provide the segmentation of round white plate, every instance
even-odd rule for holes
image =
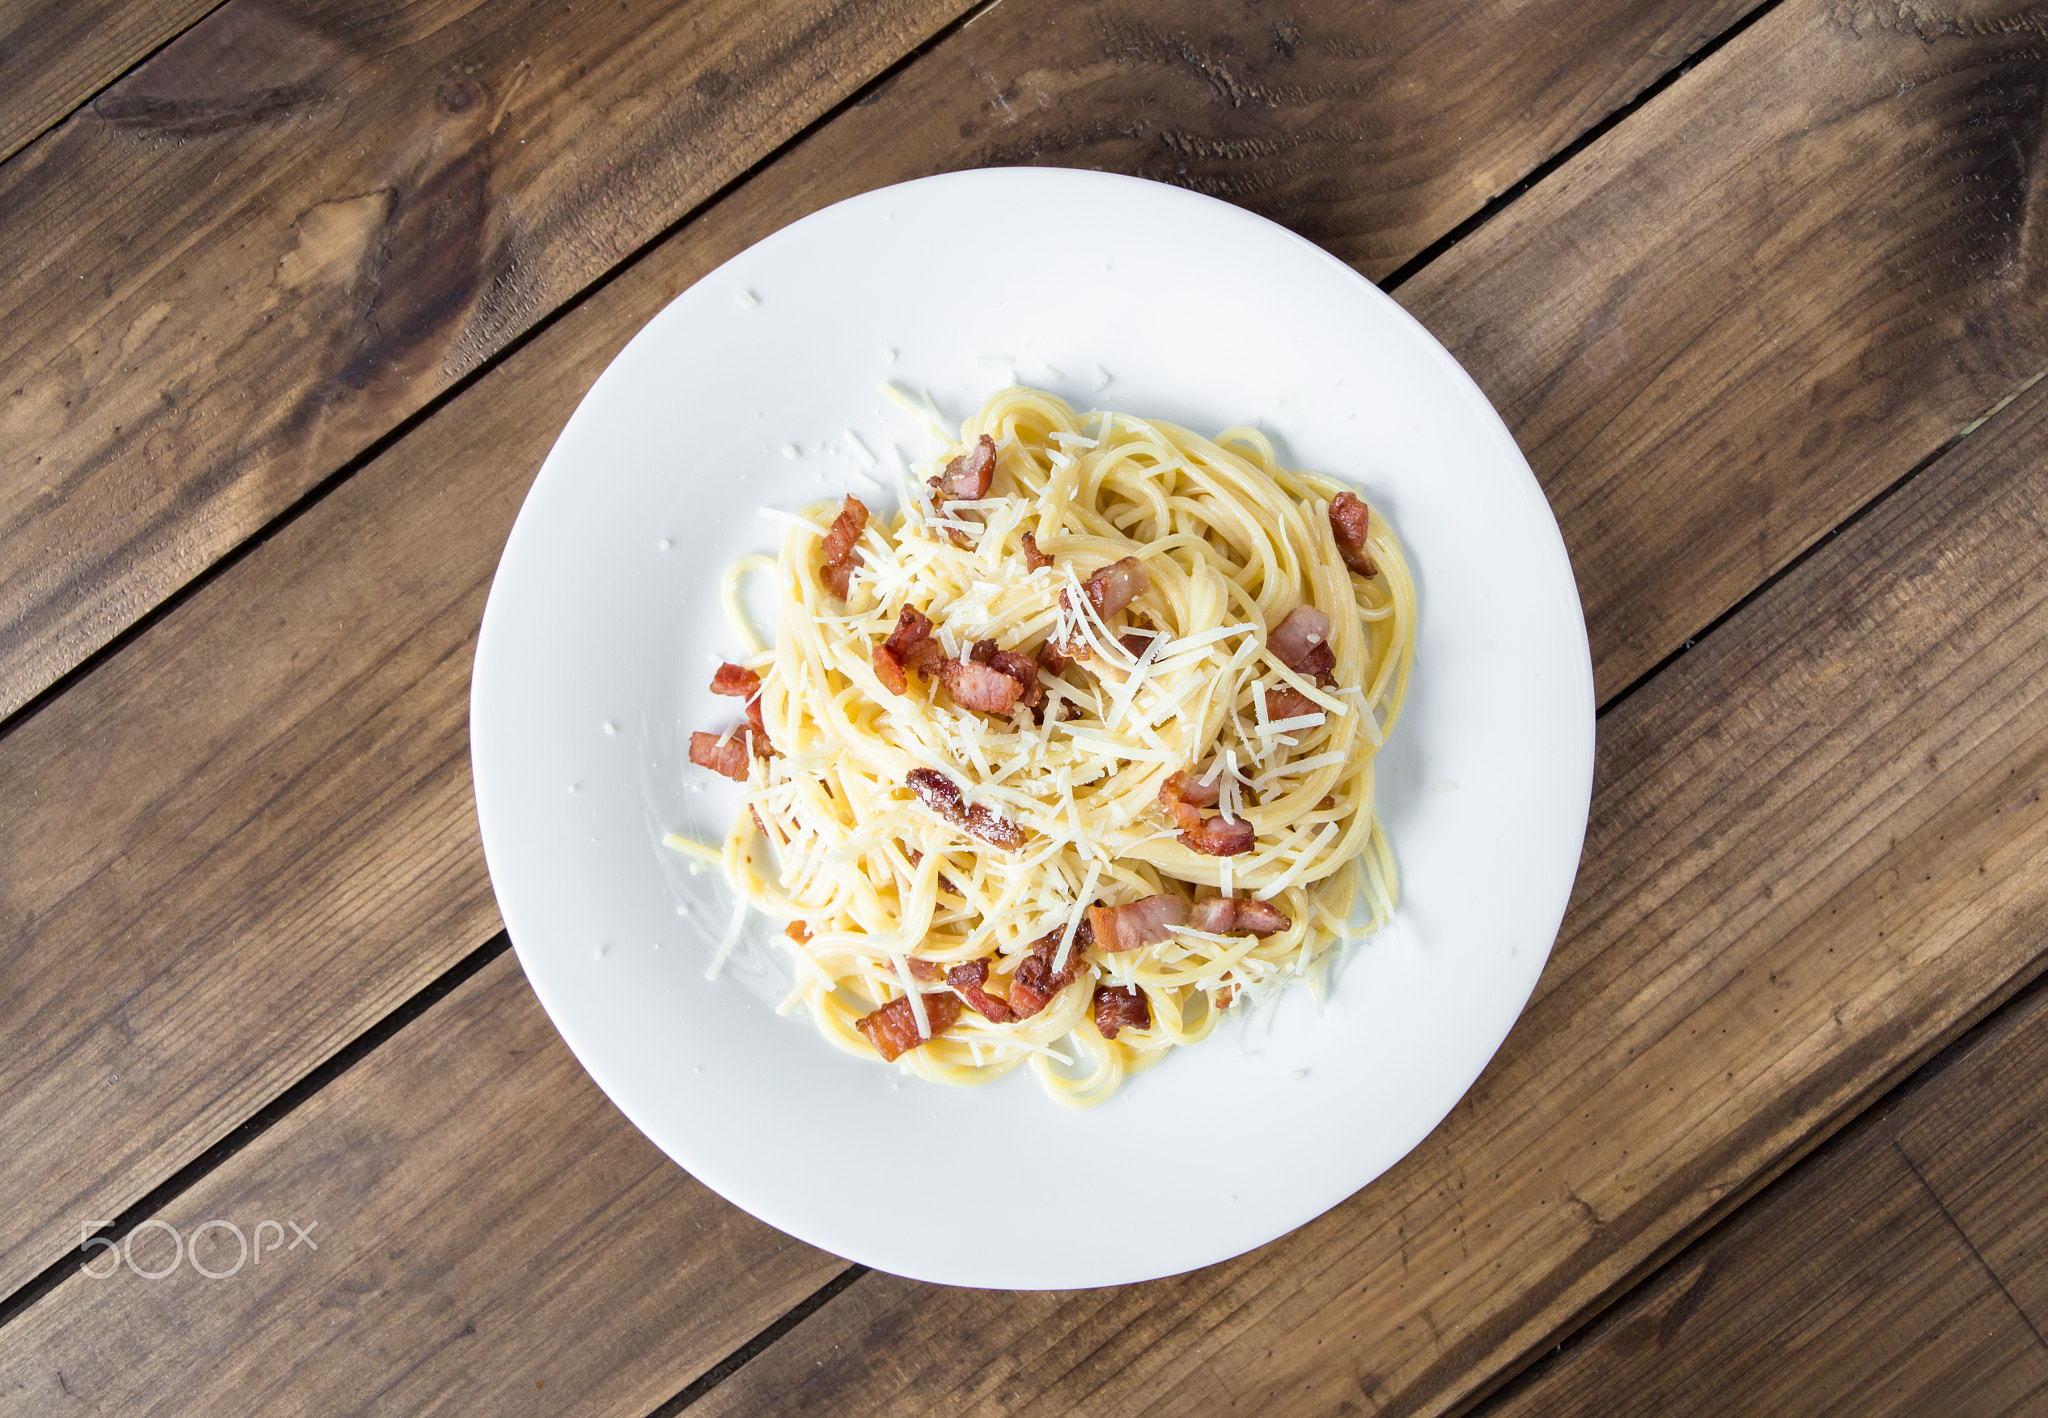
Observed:
[[[1055,1289],[1143,1281],[1223,1260],[1285,1234],[1366,1185],[1419,1142],[1474,1081],[1522,1009],[1555,938],[1578,861],[1590,795],[1594,704],[1585,628],[1563,543],[1536,481],[1483,394],[1429,335],[1371,283],[1285,228],[1210,198],[1119,175],[1025,167],[938,176],[845,200],[774,234],[712,273],[654,317],[593,385],[541,469],[505,548],[481,628],[470,707],[477,803],[490,873],[514,945],[536,993],[582,1064],[631,1121],[681,1165],[732,1202],[807,1243],[906,1277],[962,1285]],[[738,702],[709,695],[711,669],[740,650],[716,596],[721,569],[739,554],[779,546],[781,526],[757,513],[850,492],[888,508],[854,439],[892,488],[895,459],[927,452],[919,429],[879,391],[884,380],[929,393],[952,423],[1012,379],[1058,391],[1081,410],[1102,405],[1208,432],[1252,422],[1276,438],[1288,462],[1357,483],[1403,536],[1419,587],[1420,633],[1411,698],[1378,772],[1378,802],[1405,878],[1396,923],[1356,951],[1320,1016],[1304,992],[1137,1077],[1092,1113],[1058,1107],[1024,1071],[980,1090],[932,1086],[826,1045],[804,1015],[773,1011],[788,972],[771,923],[755,916],[721,977],[705,978],[734,902],[718,873],[691,874],[659,840],[670,829],[717,841],[734,807],[730,786],[686,764],[688,732],[732,723]]]

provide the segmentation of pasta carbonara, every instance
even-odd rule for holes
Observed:
[[[692,761],[741,782],[743,805],[721,847],[668,839],[722,869],[749,907],[786,924],[797,981],[786,1008],[804,1007],[834,1043],[941,1083],[979,1084],[1026,1065],[1058,1100],[1082,1107],[1109,1098],[1124,1077],[1211,1033],[1226,1013],[1303,981],[1319,993],[1339,948],[1389,919],[1397,892],[1394,860],[1374,812],[1374,755],[1397,720],[1413,663],[1414,589],[1394,531],[1343,483],[1282,467],[1262,433],[1237,427],[1214,439],[1113,411],[1080,415],[1048,393],[1013,387],[994,396],[906,489],[902,510],[878,520],[853,496],[791,516],[779,555],[744,557],[725,577],[725,605],[749,653],[720,669],[712,687],[745,700],[744,724],[692,738]],[[765,576],[774,608],[771,644],[740,609],[742,581]]]

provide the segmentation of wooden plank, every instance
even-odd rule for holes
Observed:
[[[974,150],[949,105],[992,103],[978,74],[1002,28],[971,25],[642,260],[0,743],[0,1132],[18,1141],[0,1152],[0,1291],[60,1258],[78,1214],[115,1215],[498,927],[475,841],[464,733],[470,640],[516,502],[573,405],[618,347],[666,300],[731,253],[824,202]],[[1094,107],[1112,106],[1114,73],[1138,74],[1123,99],[1158,91],[1166,74],[1106,61]],[[1505,142],[1548,130],[1531,118],[1495,116]],[[1204,79],[1204,123],[1234,110]],[[1442,67],[1445,53],[1423,48],[1415,62]],[[1215,159],[1258,171],[1258,156]],[[1469,121],[1485,131],[1483,92]],[[1531,80],[1495,85],[1512,96]]]
[[[2032,295],[2047,268],[2038,236],[2039,62],[2033,29],[2001,24],[1997,5],[1966,2],[1946,21],[1910,7],[1790,0],[1659,98],[1652,121],[1623,124],[1399,292],[1403,303],[1448,344],[1495,401],[1539,475],[1566,531],[1593,640],[1602,699],[1633,681],[1702,627],[1695,604],[1729,605],[2048,364],[2048,307]],[[1691,568],[1684,582],[1661,574],[1676,559]]]
[[[1555,1359],[1546,1359],[1479,1411],[1491,1418],[1592,1413],[1725,1414],[1986,1415],[2038,1411],[2048,1400],[2048,1353],[2039,1323],[2040,1257],[2048,1226],[2048,1149],[2039,1122],[2048,1110],[2048,995],[2038,991],[1805,1162],[1624,1301]]]
[[[0,1387],[22,1411],[237,1413],[443,1412],[488,1414],[647,1413],[843,1269],[844,1262],[796,1243],[724,1203],[666,1159],[608,1104],[559,1039],[509,954],[498,959],[162,1212],[158,1219],[194,1247],[183,1267],[153,1282],[124,1267],[110,1276],[103,1251],[87,1275],[73,1276],[0,1333]],[[136,1270],[162,1272],[178,1257],[171,1232],[144,1224],[130,1244]],[[238,1268],[245,1251],[225,1221],[249,1237],[266,1218],[280,1223],[265,1252]],[[295,1223],[318,1249],[296,1246]]]
[[[170,3],[138,3],[134,0],[19,0],[0,10],[0,161],[4,161],[149,54],[219,5],[222,0],[174,0]]]
[[[1900,1149],[2038,1336],[2048,1335],[2048,1138],[2042,1123],[2048,1116],[2048,996],[2031,1000],[2026,1011],[1950,1068],[1900,1115],[1896,1128]]]
[[[1586,860],[1563,932],[1536,995],[1502,1051],[1450,1118],[1389,1174],[1319,1220],[1249,1256],[1184,1277],[1108,1292],[1032,1295],[965,1293],[865,1275],[707,1398],[704,1414],[1088,1411],[1092,1414],[1454,1412],[1805,1150],[2041,966],[2048,908],[2048,540],[2039,514],[2048,490],[2048,388],[2038,388],[1794,571],[1603,719]]]
[[[960,13],[972,0],[897,0],[853,6],[828,0],[678,0],[565,7],[554,0],[327,0],[314,6],[231,0],[0,171],[0,368],[0,686],[0,715],[13,710],[515,337]]]

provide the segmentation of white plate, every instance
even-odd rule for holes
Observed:
[[[1423,328],[1350,268],[1270,222],[1209,198],[1125,176],[1026,167],[952,174],[873,192],[813,214],[738,255],[657,314],[590,389],[543,466],[509,537],[479,635],[471,709],[476,795],[490,874],[525,973],[571,1049],[624,1114],[677,1162],[735,1204],[806,1242],[899,1275],[959,1285],[1062,1289],[1159,1278],[1243,1253],[1306,1222],[1371,1181],[1419,1142],[1470,1086],[1522,1009],[1555,938],[1578,862],[1591,786],[1594,697],[1583,620],[1563,544],[1538,485],[1485,397]],[[982,1090],[944,1089],[832,1049],[802,1016],[773,1013],[786,967],[760,917],[721,979],[704,978],[733,902],[716,872],[693,876],[658,841],[665,829],[719,838],[734,800],[684,761],[688,731],[730,723],[737,702],[708,694],[710,670],[739,647],[717,603],[718,575],[737,554],[778,546],[781,527],[756,512],[851,492],[884,507],[847,435],[883,458],[925,451],[915,427],[878,390],[884,378],[927,390],[954,422],[1012,378],[1207,433],[1256,422],[1295,464],[1359,483],[1404,538],[1420,592],[1420,638],[1409,705],[1379,767],[1378,801],[1405,877],[1396,924],[1357,952],[1320,1017],[1298,989],[1271,1020],[1235,1025],[1130,1081],[1106,1107],[1080,1114],[1055,1105],[1023,1071]]]

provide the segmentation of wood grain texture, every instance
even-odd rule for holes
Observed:
[[[218,6],[223,0],[147,0],[11,0],[0,7],[0,161],[4,161],[168,40]]]
[[[1897,1116],[1895,1130],[1900,1150],[2039,1339],[2048,1335],[2048,1124],[2048,998],[2036,998],[2016,1018],[1948,1069]]]
[[[0,714],[17,707],[546,314],[957,15],[970,0],[659,0],[565,7],[554,0],[232,0],[0,170],[0,588]]]
[[[1249,1256],[1184,1277],[1107,1292],[964,1295],[869,1273],[706,1398],[703,1414],[870,1414],[1409,1414],[1454,1412],[1803,1151],[2041,967],[2048,928],[2048,389],[2039,387],[1740,612],[1603,719],[1586,861],[1556,951],[1529,1007],[1487,1072],[1434,1134],[1384,1177],[1314,1223]]]
[[[469,639],[511,510],[573,401],[638,323],[708,266],[790,218],[909,167],[903,134],[935,134],[964,84],[959,60],[1017,0],[1008,0],[689,225],[0,743],[4,971],[25,990],[0,994],[0,1097],[11,1101],[0,1214],[16,1279],[75,1246],[76,1217],[118,1210],[494,928],[474,841],[461,727]],[[1917,1049],[2031,963],[1992,923],[1962,941],[1939,1000],[1910,994],[1898,1015],[1850,1012],[1841,1053],[1811,1041],[1833,997],[1801,995],[1802,1048],[1756,1031],[1772,1007],[1741,972],[1775,952],[1803,961],[1821,928],[1785,938],[1786,920],[1754,899],[1775,878],[1759,844],[1813,822],[1848,835],[1800,860],[1848,898],[1874,840],[1849,808],[1810,817],[1786,795],[1813,774],[1869,792],[1859,811],[1881,827],[1948,801],[1956,779],[1941,775],[1886,798],[1887,771],[1915,764],[1916,719],[1845,767],[1837,756],[1876,738],[1868,718],[1835,729],[1810,765],[1768,724],[1714,775],[1658,759],[1631,798],[1640,819],[1606,840],[1657,846],[1601,891],[1622,915],[1576,928],[1566,985],[1546,984],[1531,1025],[1545,1049],[1507,1054],[1487,1082],[1509,1113],[1478,1094],[1399,1176],[1422,1188],[1397,1205],[1378,1187],[1317,1230],[1309,1253],[1276,1248],[1221,1275],[1176,1282],[1189,1307],[1132,1315],[1109,1296],[1068,1301],[1112,1337],[1080,1368],[1060,1359],[1066,1334],[1030,1331],[1040,1301],[1018,1301],[1000,1326],[1020,1355],[983,1378],[1033,1371],[1067,1386],[1037,1400],[1049,1408],[1100,1388],[1105,1407],[1151,1379],[1188,1386],[1190,1404],[1259,1383],[1252,1347],[1291,1317],[1319,1324],[1360,1304],[1417,1334],[1385,1372],[1355,1367],[1353,1380],[1375,1394],[1454,1392],[1460,1375],[1494,1373],[1721,1197],[1737,1194]],[[1412,1234],[1417,1276],[1464,1263],[1460,1156],[1482,1141],[1510,1157],[1517,1183],[1492,1213],[1515,1237],[1498,1290],[1481,1295],[1404,1286],[1401,1229]],[[1551,1189],[1570,1136],[1541,1134],[1554,1115],[1514,1112],[1519,1100],[1562,1097],[1601,1078],[1608,1090],[1589,1099],[1673,1150],[1604,1188],[1575,1174],[1590,1159],[1566,1152],[1574,1193],[1602,1206],[1582,1210]],[[1740,1096],[1757,1105],[1734,1143],[1711,1127],[1726,1086],[1706,1054],[1666,1035],[1694,1017],[1756,1045]],[[1798,676],[1779,702],[1825,726],[1850,710],[1881,717],[1892,704],[1858,699],[1873,670],[1854,661],[1823,686]],[[1701,624],[1724,607],[1679,558],[1656,568],[1643,593],[1685,605]],[[1174,1329],[1233,1346],[1214,1372],[1178,1343],[1172,1371],[1116,1368]],[[1687,1085],[1677,1123],[1639,1099],[1626,1050],[1656,1045],[1646,1071]],[[1775,790],[1704,843],[1686,835],[1687,813],[1748,793],[1759,782]],[[1904,974],[1862,958],[1846,979],[1805,981],[1856,1004]],[[1711,419],[1726,401],[1719,385],[1675,383],[1662,394]],[[1767,658],[1716,681],[1758,704],[1771,676]],[[951,148],[919,158],[924,170],[966,163],[976,149],[954,126]],[[1566,532],[1600,555],[1602,524],[1583,506]],[[1716,951],[1701,979],[1681,968],[1712,930]],[[1318,1371],[1313,1357],[1281,1344],[1282,1374]],[[373,613],[359,609],[357,584],[388,583]],[[99,1065],[133,1086],[101,1102]],[[1607,767],[1653,757],[1650,732]],[[1353,1295],[1350,1267],[1366,1269],[1371,1296]],[[1985,715],[2032,713],[1992,696]],[[1987,904],[2015,888],[2006,863]],[[1582,1017],[1608,1026],[1591,1040],[1573,1030]],[[1547,1292],[1520,1289],[1520,1275],[1546,1276]],[[1681,230],[1695,212],[1658,209]]]
[[[608,327],[571,316],[490,378],[491,398],[459,400],[0,742],[0,1133],[15,1140],[0,1152],[0,1290],[10,1290],[76,1244],[79,1216],[113,1216],[500,928],[477,840],[466,734],[470,661],[490,576],[527,484],[575,401],[630,333],[631,312],[654,309],[674,288],[628,276]]]
[[[1546,1359],[1479,1411],[1487,1418],[1580,1414],[1709,1416],[1731,1413],[1968,1418],[2039,1412],[2048,1404],[2048,1351],[2040,1329],[2041,1256],[2048,1246],[2048,994],[2037,992],[1806,1161],[1630,1296],[1555,1359]]]
[[[753,1221],[680,1171],[608,1104],[561,1042],[509,954],[490,965],[166,1209],[159,1218],[196,1247],[183,1268],[154,1282],[123,1269],[102,1279],[74,1276],[0,1333],[0,1412],[617,1414],[640,1418],[814,1290],[845,1265]],[[146,1226],[130,1243],[135,1267],[155,1273],[176,1260],[171,1234]],[[280,1241],[237,1271],[244,1247],[215,1218],[252,1233],[264,1218],[279,1221]],[[317,1251],[299,1244],[289,1222],[306,1228]]]
[[[575,402],[625,340],[668,299],[729,255],[817,206],[897,177],[971,161],[978,150],[954,118],[996,104],[975,72],[990,53],[1043,54],[1034,30],[998,45],[1010,1],[912,65],[876,100],[850,110],[634,266],[0,742],[0,1132],[19,1143],[0,1152],[0,1290],[21,1283],[75,1245],[75,1217],[116,1214],[498,928],[477,843],[467,776],[466,697],[471,642],[489,579],[519,499]],[[1154,88],[1166,75],[1109,61],[1094,73],[1090,113]],[[1550,130],[1532,117],[1502,116],[1495,125],[1515,143]],[[1235,112],[1227,92],[1193,84],[1216,123]],[[1488,94],[1477,91],[1465,121],[1487,132]],[[1623,54],[1607,65],[1617,76],[1644,62]],[[1527,76],[1500,89],[1513,96],[1542,83]],[[1118,91],[1118,72],[1144,81]]]
[[[1660,96],[1653,122],[1626,122],[1400,291],[1400,299],[1459,356],[1509,422],[1565,526],[1593,641],[1602,698],[1630,683],[1699,629],[1692,597],[1725,607],[1835,525],[2048,363],[2048,259],[2035,215],[2047,178],[2048,69],[2041,60],[2040,20],[1992,4],[1966,4],[1944,19],[1932,7],[1789,0]],[[1660,573],[1674,559],[1691,569],[1683,582]]]

